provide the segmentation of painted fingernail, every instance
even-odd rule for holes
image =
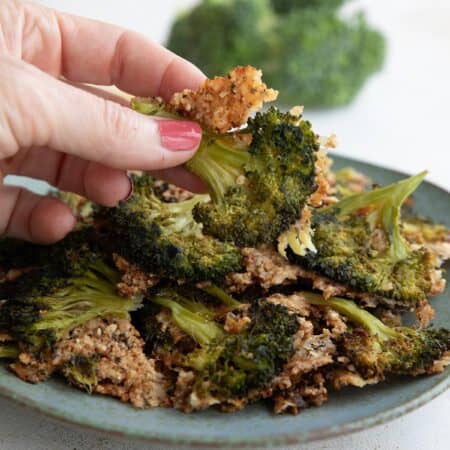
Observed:
[[[129,200],[132,196],[134,192],[134,184],[130,175],[128,174],[127,174],[130,184],[130,189],[128,195],[122,200],[125,201]]]
[[[158,120],[158,123],[160,134],[161,143],[164,148],[174,151],[187,151],[196,149],[200,143],[202,134],[201,127],[196,122],[172,120]]]

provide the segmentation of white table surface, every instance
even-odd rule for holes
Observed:
[[[352,105],[345,108],[323,112],[305,112],[320,134],[337,133],[340,142],[339,153],[415,174],[426,167],[430,172],[429,179],[450,190],[449,164],[450,90],[450,1],[446,0],[369,0],[355,3],[365,6],[372,22],[385,32],[389,43],[388,57],[383,71],[372,78]],[[450,391],[420,409],[388,424],[348,436],[303,446],[302,450],[403,450],[448,449],[450,445]],[[68,425],[61,424],[18,406],[8,400],[0,398],[0,450],[67,450],[140,449],[149,448],[145,444],[119,440],[104,434],[83,431]],[[192,3],[196,0],[129,0],[125,1],[97,0],[41,0],[44,4],[78,14],[113,22],[142,32],[163,43],[173,12]]]

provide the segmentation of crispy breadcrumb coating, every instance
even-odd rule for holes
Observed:
[[[226,77],[217,77],[205,80],[204,84],[196,91],[186,89],[182,92],[174,94],[167,105],[174,112],[202,123],[209,129],[218,133],[224,133],[234,128],[238,128],[245,124],[250,114],[260,109],[264,102],[271,102],[277,98],[278,92],[268,88],[262,80],[262,72],[251,66],[242,66],[234,68]]]

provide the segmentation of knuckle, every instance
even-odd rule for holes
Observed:
[[[107,144],[111,145],[114,142],[122,142],[128,139],[133,128],[127,109],[120,105],[108,100],[103,100],[103,121],[106,127],[105,131]]]

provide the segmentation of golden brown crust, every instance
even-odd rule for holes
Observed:
[[[231,129],[240,127],[246,123],[251,112],[259,110],[265,102],[274,101],[278,95],[277,91],[267,88],[266,84],[262,82],[262,72],[251,66],[241,66],[235,68],[225,77],[217,77],[205,80],[204,84],[196,91],[188,90],[174,94],[168,104],[172,111],[200,122],[207,128],[218,133],[225,133]]]
[[[117,254],[113,255],[115,264],[122,275],[121,280],[117,285],[117,290],[120,295],[127,297],[131,297],[142,294],[146,294],[147,290],[159,283],[159,277],[154,274],[149,274],[142,271],[136,266],[129,263],[122,257]]]

